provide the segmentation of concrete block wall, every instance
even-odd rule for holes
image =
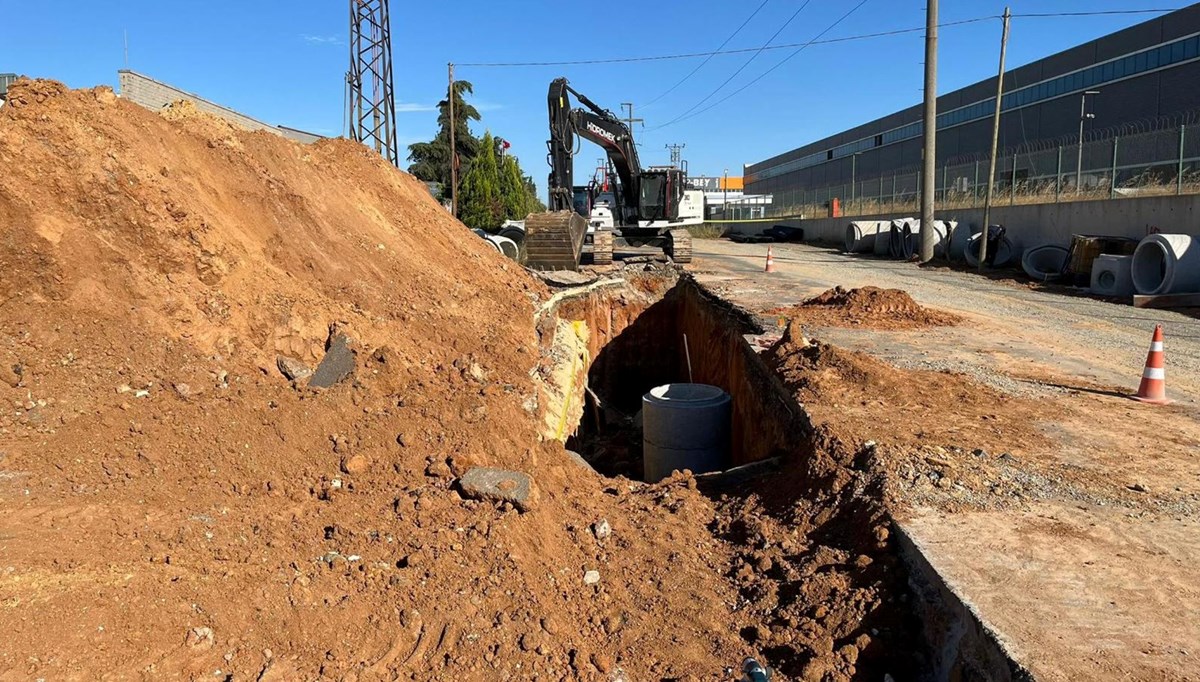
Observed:
[[[171,103],[182,100],[190,101],[200,110],[222,118],[235,125],[251,131],[263,130],[304,143],[310,143],[323,138],[300,130],[272,126],[228,108],[131,70],[119,70],[119,86],[121,96],[142,106],[156,111]]]
[[[1009,237],[1020,247],[1029,248],[1045,244],[1069,245],[1072,235],[1079,234],[1118,236],[1140,239],[1154,232],[1200,235],[1200,195],[1183,195],[1121,198],[1108,200],[1070,201],[1055,203],[992,207],[990,223],[1005,225]],[[859,220],[890,220],[895,218],[920,217],[912,213],[834,218],[822,218],[782,221],[778,223],[801,226],[805,231],[805,240],[842,244],[848,223]],[[979,208],[938,211],[937,218],[943,220],[957,220],[960,226],[982,226],[983,210]],[[730,223],[730,230],[754,235],[776,223]]]

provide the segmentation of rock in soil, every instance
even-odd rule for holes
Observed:
[[[352,346],[352,341],[344,334],[337,334],[332,340],[324,358],[313,373],[308,383],[308,387],[323,388],[328,388],[352,376],[356,368],[356,352]]]
[[[468,471],[459,481],[460,490],[467,498],[510,503],[522,512],[530,511],[536,503],[538,496],[535,484],[529,476],[521,472],[485,467],[477,467]]]
[[[313,375],[313,370],[300,360],[285,356],[278,356],[276,360],[276,365],[281,374],[290,381],[300,381]]]

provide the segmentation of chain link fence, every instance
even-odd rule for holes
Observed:
[[[1153,195],[1200,193],[1200,111],[1189,115],[1135,122],[1086,134],[1081,141],[1078,137],[1022,145],[997,153],[992,205],[1023,204]],[[776,192],[767,206],[729,201],[727,220],[771,218],[829,216],[832,201],[837,200],[844,216],[920,211],[921,167],[913,166],[880,176],[853,178],[851,182]],[[986,191],[989,159],[987,154],[947,160],[936,168],[936,199],[939,210],[982,207]]]

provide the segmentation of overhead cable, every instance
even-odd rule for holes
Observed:
[[[684,77],[664,92],[656,97],[642,104],[643,108],[649,106],[659,101],[672,92],[698,72],[729,43],[766,6],[770,0],[764,0],[745,21],[731,34],[718,47],[715,51],[707,55],[705,59]]]

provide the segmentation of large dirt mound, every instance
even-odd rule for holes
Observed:
[[[0,113],[0,393],[0,554],[0,678],[95,679],[103,676],[224,679],[602,679],[624,669],[632,679],[675,678],[718,671],[753,651],[738,633],[748,618],[736,611],[736,589],[720,577],[733,557],[706,529],[715,512],[709,501],[682,481],[654,488],[622,481],[606,483],[540,438],[534,371],[540,354],[532,313],[543,289],[447,215],[420,184],[359,145],[334,139],[306,147],[268,133],[247,133],[181,106],[160,116],[116,97],[106,88],[71,92],[56,82],[19,81]],[[333,326],[358,340],[354,378],[327,390],[295,389],[274,367],[280,353],[314,365]],[[453,481],[474,464],[532,472],[541,499],[530,513],[461,497]],[[591,528],[605,518],[612,537],[597,537]]]
[[[890,330],[898,330],[958,324],[960,317],[949,313],[927,309],[916,303],[907,292],[897,289],[884,289],[870,286],[846,290],[839,286],[829,290],[796,306],[778,309],[771,312],[797,319],[806,324],[817,326],[862,327]]]

